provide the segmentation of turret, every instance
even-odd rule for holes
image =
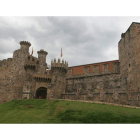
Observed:
[[[59,57],[58,59],[58,61],[57,63],[55,58],[54,61],[52,59],[51,64],[51,70],[54,71],[58,71],[62,72],[67,73],[68,67],[68,62],[65,61],[65,64],[63,59],[61,64]]]
[[[29,52],[29,48],[31,45],[31,43],[27,41],[20,41],[19,45],[20,44],[21,45],[20,49],[22,50],[20,51]]]
[[[39,68],[38,72],[41,73],[45,73],[46,67],[47,67],[46,62],[46,57],[48,53],[49,52],[47,52],[42,49],[36,53],[38,53],[39,67]]]
[[[39,64],[39,63],[38,59],[32,56],[28,56],[25,61],[24,68],[26,71],[30,70],[35,71]]]
[[[61,63],[60,59],[59,58],[57,62],[56,59],[55,59],[51,61],[51,65],[52,77],[52,84],[54,84],[54,90],[53,97],[56,98],[61,98],[61,94],[64,94],[65,93],[66,85],[66,75],[68,68],[68,62],[65,61],[65,64],[63,59]]]
[[[29,48],[31,45],[31,43],[27,41],[21,41],[19,42],[20,46],[20,49],[14,51],[13,55],[13,59],[17,61],[18,58],[22,58],[22,60],[28,56],[29,54]]]

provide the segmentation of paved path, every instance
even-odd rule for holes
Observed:
[[[110,105],[119,106],[131,108],[135,108],[140,109],[140,107],[133,106],[125,105],[118,104],[110,103],[100,102],[90,101],[80,100],[76,100],[62,99],[58,99],[61,100],[71,101],[84,102],[94,103],[105,104]]]

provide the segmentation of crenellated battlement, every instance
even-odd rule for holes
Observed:
[[[39,73],[35,73],[34,75],[34,79],[39,82],[44,82],[51,83],[51,75],[43,74]]]
[[[26,60],[25,59],[25,63],[24,66],[25,70],[30,69],[35,69],[35,68],[39,63],[38,59],[32,56],[28,56]]]
[[[67,72],[68,68],[68,62],[65,61],[65,63],[63,59],[62,61],[58,58],[57,62],[55,57],[54,60],[51,61],[51,69],[57,68],[61,69],[65,69]]]
[[[40,54],[44,54],[47,55],[49,53],[47,52],[42,49],[36,53]]]
[[[21,45],[25,45],[30,47],[31,45],[31,43],[27,41],[20,41],[19,44]]]
[[[0,66],[7,66],[11,65],[12,61],[12,58],[10,58],[6,59],[0,60]]]

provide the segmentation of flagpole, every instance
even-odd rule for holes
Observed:
[[[63,54],[62,53],[62,47],[61,50],[60,58],[62,58]]]
[[[33,54],[33,46],[32,48],[31,57]]]

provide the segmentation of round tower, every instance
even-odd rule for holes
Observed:
[[[29,54],[29,48],[31,45],[31,43],[27,41],[21,41],[19,43],[20,45],[20,49],[14,51],[13,55],[13,59],[17,61],[17,59],[20,59],[20,57],[23,61],[25,57],[26,58]]]
[[[20,47],[21,51],[25,52],[29,52],[29,48],[31,45],[31,43],[27,41],[21,41],[18,43],[22,46]]]
[[[46,57],[48,53],[49,52],[47,52],[42,49],[36,53],[38,53],[39,67],[39,68],[38,72],[41,73],[45,73],[46,68],[47,66],[46,61]]]
[[[66,75],[68,68],[68,62],[65,61],[65,63],[63,59],[61,63],[60,59],[58,59],[57,63],[55,58],[54,60],[51,61],[51,65],[52,77],[52,84],[54,84],[53,91],[54,91],[53,94],[53,98],[61,98],[61,94],[64,94],[65,93],[66,85]]]

